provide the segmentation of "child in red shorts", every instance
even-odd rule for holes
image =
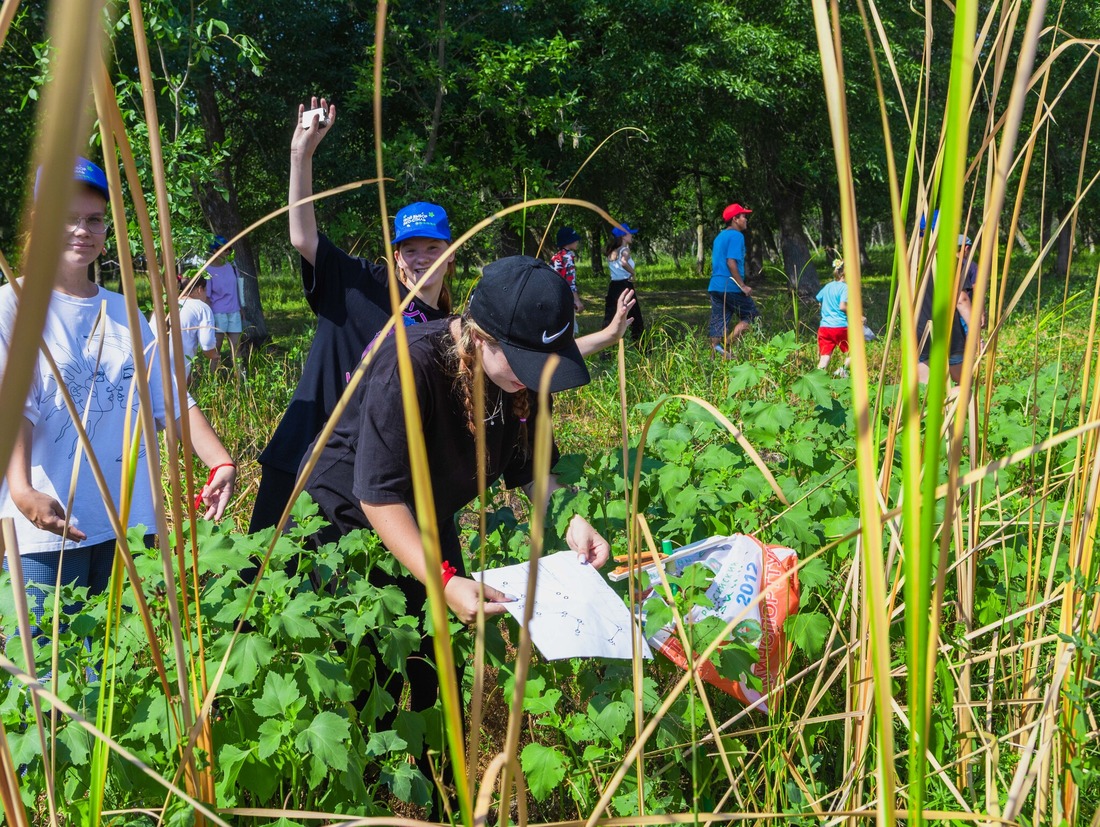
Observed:
[[[844,275],[844,263],[840,258],[833,262],[834,280],[822,288],[816,296],[817,301],[822,305],[820,326],[818,332],[819,358],[818,369],[824,370],[828,367],[832,353],[838,346],[843,354],[848,354],[848,325],[847,306],[848,290]],[[836,371],[837,376],[846,377],[849,360],[846,358],[843,366]]]

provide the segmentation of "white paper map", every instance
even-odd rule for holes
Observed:
[[[628,659],[632,657],[632,616],[625,603],[593,566],[581,563],[574,551],[562,551],[540,559],[534,611],[530,627],[531,640],[545,659],[554,660],[576,657],[598,657]],[[473,577],[515,598],[504,606],[522,624],[527,598],[527,587],[530,563],[524,563],[474,573]],[[653,657],[648,644],[642,638],[641,647],[645,658]]]

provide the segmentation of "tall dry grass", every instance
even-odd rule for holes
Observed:
[[[822,659],[784,680],[806,704],[762,720],[746,711],[720,722],[694,669],[685,674],[647,718],[637,704],[635,738],[589,816],[568,823],[782,822],[774,757],[811,802],[810,811],[819,822],[1083,823],[1100,815],[1080,811],[1080,777],[1070,770],[1082,745],[1069,735],[1088,710],[1073,701],[1071,689],[1094,685],[1095,651],[1074,644],[1100,630],[1100,607],[1095,589],[1095,511],[1100,478],[1100,360],[1095,336],[1100,294],[1095,292],[1085,358],[1080,368],[1080,419],[1062,432],[1053,419],[1030,449],[1000,458],[986,444],[1002,330],[1027,289],[1040,278],[1056,237],[1047,244],[1010,297],[1008,273],[1025,191],[1063,92],[1048,87],[1056,61],[1094,61],[1090,43],[1053,38],[1044,1],[981,6],[974,0],[955,3],[949,94],[942,110],[933,111],[929,85],[933,31],[927,33],[924,72],[913,87],[898,72],[878,5],[859,1],[865,40],[844,42],[836,3],[811,0],[835,152],[852,316],[861,316],[858,226],[842,56],[866,49],[875,68],[892,208],[896,294],[884,362],[871,365],[861,339],[852,339],[851,403],[856,415],[860,509],[855,556]],[[21,272],[25,277],[16,347],[0,388],[5,401],[24,397],[56,265],[67,198],[69,161],[80,148],[92,99],[111,183],[115,227],[126,228],[119,166],[129,182],[145,250],[156,248],[140,182],[100,51],[105,38],[101,5],[54,2],[50,30],[56,49],[39,121],[36,164],[45,170]],[[186,584],[179,600],[170,588],[168,639],[156,634],[126,542],[124,514],[118,514],[120,568],[143,616],[178,748],[173,766],[140,769],[162,784],[166,799],[188,802],[200,822],[229,823],[211,805],[218,766],[196,756],[213,754],[208,721],[228,657],[208,673],[203,618],[198,612],[193,546],[161,544],[166,581]],[[442,681],[461,824],[480,824],[514,794],[522,823],[525,797],[517,746],[530,637],[519,639],[517,678],[503,751],[480,760],[481,671],[476,677],[469,741],[462,740],[461,694],[452,679]],[[714,812],[655,813],[641,794],[647,770],[662,760],[649,738],[680,694],[693,692],[706,709],[707,730],[696,745],[715,750],[728,786]],[[933,289],[933,328],[948,328],[963,267],[954,238],[963,226],[978,227],[976,305],[988,312],[988,333],[971,324],[959,387],[949,387],[947,337],[933,336],[927,390],[918,383],[918,303],[922,291]],[[1017,523],[1026,525],[1028,594],[1025,607],[995,623],[977,627],[973,606],[977,560],[1004,544]],[[68,716],[95,736],[97,778],[106,772],[108,752],[139,765],[112,737],[109,691],[93,724],[5,656],[0,666],[29,687],[43,754],[56,755],[56,716]],[[823,719],[843,722],[842,783],[820,794],[813,771],[798,765],[808,739]],[[157,310],[175,307],[172,250],[164,171],[153,143],[154,192],[165,259],[150,271]],[[179,507],[194,486],[189,449],[165,453],[174,511],[160,514],[158,529],[196,519]],[[1034,462],[1034,483],[1026,510],[1006,514],[985,492],[998,489],[1000,470]],[[940,765],[929,750],[929,725],[935,705],[951,707],[962,749],[954,765]],[[9,824],[32,823],[19,797],[21,778],[0,727],[0,795]],[[608,819],[607,805],[628,774],[637,779],[640,817]],[[138,49],[150,136],[158,133],[149,47],[139,36]],[[420,496],[418,515],[430,561],[440,559],[429,496]],[[730,737],[766,734],[770,751],[732,757],[724,749]],[[630,501],[630,549],[635,553],[654,543],[635,501]],[[885,377],[901,383],[900,402],[883,431],[883,394],[871,392]],[[58,778],[51,772],[41,798],[50,824],[63,821]],[[1006,103],[983,121],[974,116],[977,74],[991,97]],[[412,459],[418,493],[430,491],[423,442],[413,438]],[[440,580],[427,584],[435,629],[448,628]],[[1064,545],[1079,579],[1056,580],[1052,559]],[[1067,441],[1077,452],[1068,475],[1052,464],[1053,450]],[[377,185],[383,227],[389,227],[380,143],[377,180],[347,186]],[[940,209],[939,226],[925,238],[913,237],[915,218]],[[166,396],[182,386],[182,366],[163,358]],[[0,462],[10,457],[15,422],[0,417]],[[1085,134],[1082,142],[1077,204],[1091,188]],[[386,6],[378,4],[375,85],[379,87]],[[550,436],[541,416],[536,467],[548,469]],[[336,821],[336,815],[303,814],[289,808],[250,815]],[[532,211],[565,202],[607,214],[585,202],[549,198],[513,208]],[[907,134],[892,135],[887,103],[904,109]],[[402,344],[402,382],[411,381],[399,309],[391,321]],[[767,474],[767,465],[732,422],[724,424]],[[1065,510],[1051,515],[1045,506],[1053,493],[1069,489]],[[452,649],[445,633],[436,638],[437,662],[448,664]],[[0,45],[17,6],[10,0],[0,13]],[[840,712],[823,712],[822,700],[832,692],[845,700]],[[620,352],[620,406],[632,403]],[[124,282],[133,288],[134,271],[121,238]],[[416,407],[406,395],[409,434],[419,434]],[[165,647],[180,666],[173,682],[162,662]],[[634,661],[635,698],[642,698],[643,664]],[[19,560],[9,531],[4,533],[5,551],[13,565]],[[24,600],[17,617],[26,643],[29,623]],[[375,135],[383,134],[380,99],[375,95]],[[455,242],[456,248],[500,215],[490,217]],[[478,623],[478,664],[484,652],[484,621]],[[142,8],[136,0],[129,7],[139,33]],[[900,365],[897,376],[884,377],[888,359]],[[536,506],[532,526],[540,526],[545,510]],[[106,821],[98,801],[90,820]],[[936,677],[941,666],[953,675],[949,683]],[[408,823],[395,817],[362,823]],[[631,440],[623,418],[623,452]],[[971,471],[960,475],[964,453]],[[166,800],[147,807],[161,813]]]

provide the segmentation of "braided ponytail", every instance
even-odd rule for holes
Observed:
[[[472,435],[477,433],[474,412],[473,381],[476,368],[476,347],[474,342],[473,325],[464,315],[458,319],[460,331],[449,354],[451,364],[455,374],[454,381],[455,390],[462,404],[467,428]]]
[[[517,447],[521,456],[526,458],[529,449],[527,421],[530,415],[530,400],[528,390],[525,388],[513,395],[512,404],[512,413],[519,422],[519,431],[517,439]]]
[[[454,374],[454,387],[462,406],[467,429],[472,435],[476,435],[476,427],[473,380],[476,369],[477,340],[481,340],[483,344],[496,345],[496,340],[484,331],[466,314],[458,318],[460,330],[448,354],[448,367]],[[511,413],[519,421],[518,448],[522,455],[526,456],[528,449],[528,436],[527,421],[530,416],[530,397],[526,388],[512,395]]]

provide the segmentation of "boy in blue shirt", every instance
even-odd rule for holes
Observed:
[[[827,369],[832,354],[838,346],[843,354],[848,354],[848,323],[847,308],[848,290],[844,277],[844,263],[840,258],[833,262],[834,280],[823,287],[816,296],[816,300],[821,303],[821,318],[818,332],[819,358],[818,369],[823,370]],[[846,358],[843,366],[837,369],[836,376],[847,377],[847,369],[850,359]]]
[[[737,203],[728,205],[723,212],[725,227],[716,237],[712,250],[712,274],[708,288],[711,304],[711,313],[709,333],[713,350],[724,358],[731,358],[725,349],[746,331],[753,320],[759,317],[759,311],[751,296],[752,290],[745,282],[745,243],[744,232],[747,226],[747,217],[752,211]],[[739,318],[731,330],[734,313]]]

